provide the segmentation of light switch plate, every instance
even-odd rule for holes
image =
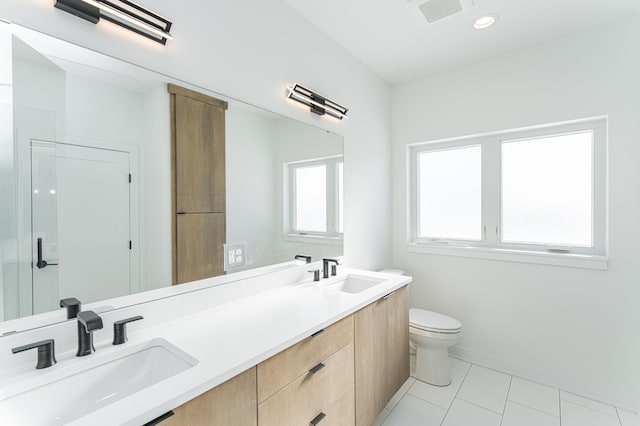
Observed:
[[[224,270],[227,271],[245,266],[246,262],[246,242],[239,242],[235,243],[224,244],[223,248],[224,254]]]

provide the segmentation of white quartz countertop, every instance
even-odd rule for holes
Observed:
[[[63,375],[66,368],[76,368],[83,362],[88,367],[109,361],[135,347],[139,347],[154,339],[163,339],[197,360],[195,366],[80,418],[69,424],[78,425],[142,425],[190,400],[279,352],[410,282],[411,276],[389,275],[341,267],[339,276],[315,283],[308,279],[299,283],[282,285],[211,308],[187,314],[173,320],[130,331],[128,344],[113,347],[105,340],[96,344],[96,353],[84,358],[63,357],[55,367],[57,376]],[[346,274],[352,274],[385,279],[380,283],[361,292],[352,294],[324,288],[327,283],[338,280]],[[33,388],[34,381],[50,382],[55,375],[45,369],[21,374],[21,381]],[[15,424],[42,424],[30,418],[30,412],[23,412]],[[185,302],[181,296],[171,298],[171,303],[179,304]],[[145,309],[153,309],[153,302],[149,302]],[[43,402],[34,400],[34,407]],[[0,424],[5,424],[0,413]],[[165,298],[163,310],[168,306]]]

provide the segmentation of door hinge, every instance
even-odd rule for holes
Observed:
[[[128,174],[128,182],[131,183],[132,181],[132,174]]]
[[[130,239],[129,244],[129,248],[131,251],[132,247],[132,242]]]

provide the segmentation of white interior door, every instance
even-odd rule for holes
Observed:
[[[32,146],[32,208],[34,251],[34,278],[33,291],[34,313],[45,312],[58,308],[58,299],[74,296],[84,303],[130,294],[131,290],[130,210],[129,153],[119,151],[56,143],[33,141]],[[40,259],[38,255],[38,246],[42,247]]]

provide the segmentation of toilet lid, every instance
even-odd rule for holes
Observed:
[[[411,308],[409,313],[410,325],[417,328],[429,331],[430,330],[444,332],[454,332],[461,329],[462,325],[458,320],[442,314],[421,309]]]

